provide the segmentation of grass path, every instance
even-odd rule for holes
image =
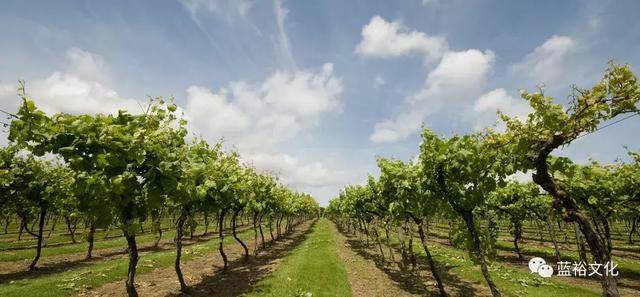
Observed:
[[[345,268],[336,252],[336,242],[333,236],[331,223],[327,219],[323,218],[317,221],[307,239],[288,256],[282,262],[275,272],[258,283],[247,296],[351,296],[351,292]]]

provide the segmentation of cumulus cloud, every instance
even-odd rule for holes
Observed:
[[[469,98],[475,98],[484,86],[493,64],[494,58],[494,53],[490,51],[482,51],[474,49],[463,51],[445,53],[440,62],[428,75],[424,87],[417,93],[406,98],[404,109],[393,118],[375,124],[373,132],[370,136],[370,140],[377,143],[384,142],[392,142],[404,139],[418,131],[424,118],[428,115],[439,111],[448,106],[459,106],[463,103],[468,103]]]
[[[276,72],[260,84],[255,85],[244,82],[235,82],[217,92],[203,87],[192,86],[187,89],[187,101],[184,112],[196,130],[210,141],[222,137],[239,146],[242,151],[250,151],[261,148],[270,147],[295,137],[303,128],[315,125],[322,114],[331,111],[341,111],[340,97],[343,89],[341,79],[333,75],[333,65],[327,62],[320,71]]]
[[[410,135],[418,131],[421,125],[424,115],[422,111],[414,110],[409,110],[409,111],[400,113],[393,119],[388,119],[375,124],[373,133],[370,136],[370,140],[375,143],[392,142],[398,141],[406,138]]]
[[[140,112],[141,108],[138,101],[133,99],[124,99],[115,91],[106,87],[99,82],[87,80],[72,74],[57,72],[43,80],[36,81],[28,87],[28,93],[42,110],[49,113],[62,112],[77,114],[89,113],[90,114],[102,113],[106,114],[111,113],[115,113],[120,109],[124,109],[134,113]]]
[[[256,153],[246,155],[247,159],[259,170],[273,171],[282,177],[282,181],[287,184],[297,187],[322,187],[339,183],[345,179],[346,173],[340,170],[332,170],[328,168],[321,162],[311,162],[305,163],[295,157],[288,154],[278,154]]]
[[[501,124],[503,122],[499,121],[497,112],[499,111],[509,116],[522,120],[526,119],[527,115],[533,111],[526,101],[522,99],[515,98],[507,94],[506,90],[502,88],[498,88],[486,93],[479,97],[473,106],[472,112],[468,114],[470,118],[474,119],[474,128],[479,130],[496,123]]]
[[[533,52],[529,53],[521,62],[512,65],[511,69],[516,72],[523,73],[527,75],[538,82],[545,83],[550,83],[562,77],[564,73],[566,60],[577,48],[577,43],[571,38],[567,36],[562,36],[554,35],[539,46],[535,48]]]
[[[507,177],[507,179],[513,181],[523,183],[527,183],[532,182],[532,171],[528,170],[530,171],[524,172],[519,171]]]
[[[318,70],[296,71],[279,71],[266,78],[263,82],[255,84],[240,81],[231,83],[226,87],[216,91],[200,86],[192,86],[187,89],[187,100],[184,110],[192,129],[211,142],[223,137],[227,143],[236,146],[246,161],[253,164],[257,169],[275,172],[280,176],[283,182],[302,190],[314,189],[336,185],[339,181],[344,180],[345,172],[331,168],[322,162],[311,160],[302,160],[291,154],[282,153],[282,145],[297,136],[306,129],[317,125],[321,116],[328,113],[341,111],[341,97],[343,89],[341,78],[335,77],[332,64],[328,63]]]
[[[436,36],[429,36],[425,33],[409,29],[399,21],[389,22],[376,14],[362,30],[362,40],[357,46],[355,52],[361,55],[366,56],[386,58],[406,55],[412,53],[419,53],[425,55],[427,60],[432,61],[439,58],[447,48],[447,44],[444,38]]]
[[[110,70],[102,56],[77,48],[72,48],[67,51],[67,57],[69,61],[69,66],[66,72],[70,73],[85,80],[98,82],[107,85],[111,82]]]
[[[68,66],[66,71],[58,71],[45,78],[27,81],[26,87],[28,95],[35,101],[39,108],[49,113],[63,112],[77,114],[115,113],[120,109],[125,109],[134,113],[141,111],[140,102],[133,99],[122,98],[116,91],[106,86],[105,83],[109,83],[111,79],[108,69],[104,60],[100,55],[75,48],[67,51]],[[21,101],[16,97],[17,84],[6,84],[0,94],[0,101],[5,108],[16,111]]]
[[[320,69],[304,71],[277,71],[262,82],[254,84],[241,81],[232,83],[217,92],[201,86],[189,86],[186,91],[186,103],[181,109],[189,121],[190,129],[213,142],[223,137],[230,145],[236,146],[246,160],[261,170],[268,170],[279,174],[283,182],[302,189],[331,187],[344,179],[345,172],[331,168],[307,155],[305,161],[291,154],[280,153],[278,145],[297,136],[304,129],[317,125],[322,115],[331,112],[341,112],[342,79],[335,76],[332,64],[326,63]],[[134,113],[142,111],[137,100],[124,98],[102,83],[111,81],[106,61],[99,55],[78,49],[70,49],[67,54],[68,64],[65,71],[58,71],[45,78],[27,81],[27,92],[40,108],[49,113],[64,112],[77,114],[113,113],[122,108]],[[17,84],[0,84],[0,104],[10,111],[16,111],[20,102],[16,95]],[[5,138],[0,143],[7,143]]]

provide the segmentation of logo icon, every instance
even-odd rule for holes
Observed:
[[[550,265],[544,264],[539,266],[537,271],[540,276],[546,278],[548,278],[552,276],[553,274],[553,269]]]
[[[549,264],[548,266],[546,262],[543,258],[537,257],[533,257],[535,258],[530,259],[528,264],[529,270],[530,268],[531,273],[537,273],[541,276],[545,278],[550,278],[553,274],[553,269]]]

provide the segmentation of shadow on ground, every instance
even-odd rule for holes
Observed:
[[[65,272],[72,269],[87,267],[94,263],[113,259],[114,257],[127,254],[127,250],[123,248],[121,249],[115,249],[101,253],[99,250],[95,252],[97,255],[90,259],[80,258],[72,260],[65,260],[53,263],[48,263],[41,265],[36,271],[27,271],[25,266],[25,270],[12,272],[8,273],[0,274],[0,283],[10,282],[15,280],[32,279],[58,273]],[[182,246],[188,246],[212,240],[218,238],[217,232],[211,231],[206,234],[194,235],[192,239],[186,239]],[[175,250],[173,243],[164,243],[157,247],[151,246],[145,246],[138,249],[139,253],[150,252],[155,252]],[[251,227],[245,226],[239,229],[239,233]]]
[[[205,277],[201,282],[190,287],[190,291],[186,294],[173,294],[168,296],[238,296],[244,293],[248,293],[254,285],[266,276],[273,272],[269,267],[273,264],[272,262],[277,259],[282,259],[288,255],[291,251],[301,243],[304,242],[315,225],[315,220],[306,230],[291,237],[285,237],[279,240],[271,247],[263,251],[256,257],[250,258],[249,262],[244,262],[242,257],[230,262],[226,271],[219,270],[213,275]]]
[[[416,255],[418,259],[417,266],[413,269],[409,268],[405,269],[397,268],[403,265],[392,265],[399,263],[393,262],[389,259],[384,259],[379,253],[374,252],[375,248],[342,229],[338,225],[338,230],[345,236],[350,247],[363,258],[374,261],[377,268],[384,272],[405,291],[412,294],[416,294],[424,296],[440,296],[439,292],[436,286],[426,286],[424,277],[419,274],[418,271],[426,271],[430,274],[430,270],[426,263],[426,258]],[[477,292],[472,283],[460,278],[456,275],[448,271],[456,266],[445,267],[436,262],[438,271],[444,282],[445,289],[449,295],[456,296],[476,296]],[[433,278],[429,277],[430,281]]]

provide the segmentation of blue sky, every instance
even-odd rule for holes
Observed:
[[[570,84],[586,87],[598,80],[610,59],[630,64],[635,71],[640,65],[640,25],[637,21],[640,1],[465,1],[443,0],[361,1],[222,0],[140,1],[10,1],[0,3],[0,107],[14,111],[19,101],[15,95],[17,79],[26,79],[29,94],[48,112],[109,113],[123,107],[135,111],[146,96],[174,96],[189,120],[193,132],[211,141],[222,138],[258,168],[279,172],[283,181],[301,191],[311,192],[324,205],[343,185],[365,181],[367,173],[375,173],[375,155],[409,159],[416,155],[421,123],[443,134],[466,133],[495,124],[497,108],[515,116],[525,116],[529,109],[518,96],[520,88],[532,90],[543,84],[547,93],[566,103]],[[625,155],[624,145],[640,150],[639,119],[634,118],[583,138],[561,152],[581,162],[593,157],[606,162]]]

